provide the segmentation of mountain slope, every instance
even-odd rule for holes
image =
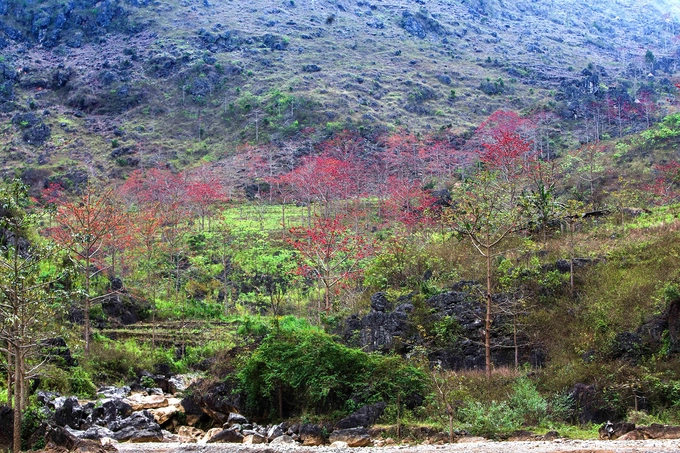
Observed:
[[[38,184],[49,176],[76,181],[87,175],[119,177],[137,166],[167,164],[182,168],[202,160],[219,160],[243,142],[261,143],[310,138],[312,142],[338,129],[349,128],[379,133],[401,126],[426,133],[444,130],[463,137],[497,109],[553,112],[561,146],[569,147],[584,139],[585,106],[599,95],[624,93],[632,103],[644,86],[662,101],[673,93],[672,79],[678,66],[676,33],[679,29],[671,2],[640,3],[626,0],[604,4],[581,1],[536,2],[468,1],[338,1],[304,0],[240,2],[215,0],[151,2],[74,0],[68,3],[7,0],[0,3],[3,22],[2,105],[5,121],[2,161],[5,172],[29,166]]]

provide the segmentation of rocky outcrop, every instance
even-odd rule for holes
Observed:
[[[116,448],[110,445],[103,445],[97,441],[87,439],[79,438],[63,427],[58,426],[51,428],[45,437],[48,449],[56,447],[62,448],[69,452],[76,451],[80,453],[113,453],[118,452]]]
[[[38,118],[34,113],[28,112],[30,113],[19,114],[15,115],[12,120],[12,124],[21,130],[24,142],[36,146],[40,146],[46,142],[51,136],[51,130],[49,126],[44,123],[42,119]]]
[[[680,426],[663,425],[659,424],[654,424],[647,426],[637,426],[631,423],[614,423],[608,422],[599,428],[599,439],[605,439],[612,440],[616,439],[621,440],[637,440],[660,439],[680,439]]]
[[[479,297],[481,287],[476,282],[462,281],[451,287],[449,291],[433,296],[416,307],[407,299],[402,299],[393,304],[384,293],[375,293],[371,299],[371,311],[363,317],[354,315],[347,319],[342,334],[344,342],[367,351],[396,352],[402,354],[408,353],[414,345],[427,345],[429,360],[449,369],[481,369],[485,368],[484,335],[485,302]],[[508,324],[512,321],[501,315],[500,311],[492,315],[492,344],[505,346],[494,351],[492,359],[496,366],[514,365],[513,338],[505,332],[513,331]],[[540,348],[532,348],[523,338],[520,359],[539,367],[545,358]],[[422,336],[414,325],[423,325],[427,331],[433,331],[427,326],[436,326],[439,337],[432,335]],[[509,297],[499,294],[493,296],[496,304],[507,305],[512,302]]]
[[[330,434],[329,441],[332,444],[336,442],[341,442],[346,443],[348,447],[363,447],[371,444],[371,439],[366,428],[352,428],[346,429],[335,430]]]
[[[0,450],[6,451],[11,447],[12,443],[13,421],[13,412],[11,408],[7,406],[3,405],[0,408]]]
[[[399,352],[405,352],[404,343],[408,340],[407,336],[410,332],[411,326],[408,315],[413,309],[413,305],[409,303],[403,303],[391,310],[392,305],[384,293],[376,293],[371,298],[371,312],[360,319],[357,315],[353,315],[347,320],[344,335],[345,341],[368,351],[387,351],[395,349]]]
[[[133,411],[139,411],[147,409],[154,409],[168,406],[168,402],[167,398],[163,395],[146,395],[137,393],[129,396],[124,401],[131,406]]]
[[[182,400],[182,405],[188,414],[195,414],[197,408],[213,420],[220,425],[227,423],[230,413],[240,413],[241,399],[240,395],[233,393],[234,385],[227,381],[212,382],[206,381],[199,381],[189,386],[191,396],[190,398]]]
[[[569,395],[574,404],[577,418],[582,425],[590,423],[603,423],[613,419],[617,419],[619,415],[615,409],[609,404],[605,400],[601,392],[593,385],[589,385],[578,383],[570,390]]]
[[[387,405],[383,402],[379,402],[371,405],[364,406],[347,417],[343,418],[336,424],[336,428],[341,429],[345,429],[363,427],[367,428],[373,425],[382,415]]]
[[[317,446],[322,445],[326,443],[326,441],[323,430],[319,425],[313,424],[305,424],[300,427],[299,432],[299,437],[302,442],[303,446]]]

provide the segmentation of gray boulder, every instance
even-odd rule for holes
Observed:
[[[56,424],[63,427],[68,426],[73,429],[79,429],[81,421],[83,417],[83,409],[79,404],[77,398],[73,397],[65,398],[63,405],[56,410],[54,418]]]
[[[367,428],[373,425],[377,420],[383,414],[386,407],[387,406],[385,402],[381,402],[370,405],[366,405],[347,417],[339,421],[335,426],[339,429],[345,429],[361,427],[365,427]]]

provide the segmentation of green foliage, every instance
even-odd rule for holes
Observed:
[[[254,411],[272,414],[277,406],[277,397],[279,390],[284,396],[288,410],[295,412],[322,412],[332,410],[348,411],[354,408],[346,406],[351,399],[359,398],[362,402],[391,401],[400,393],[404,395],[421,392],[424,387],[424,375],[417,369],[407,365],[398,358],[370,354],[338,344],[329,334],[310,329],[285,331],[279,329],[268,335],[250,357],[246,358],[238,375],[241,387],[246,394],[248,406]]]
[[[644,131],[639,135],[646,141],[650,143],[647,145],[652,146],[672,138],[680,137],[680,113],[677,113],[666,116],[659,124],[652,128]]]
[[[516,413],[507,402],[503,401],[499,402],[495,401],[484,403],[477,401],[470,401],[458,410],[458,415],[463,427],[473,435],[483,436],[492,438],[518,430],[522,426]]]
[[[72,392],[80,397],[90,398],[94,397],[97,389],[89,373],[81,367],[76,367],[70,370],[68,381]]]
[[[40,426],[44,422],[48,420],[48,414],[41,408],[36,405],[31,405],[24,410],[22,414],[21,429],[22,449],[27,450],[29,447],[27,443],[30,437]],[[32,446],[35,451],[45,447],[45,440],[43,439]]]
[[[519,377],[512,385],[512,392],[506,400],[476,401],[466,401],[458,411],[458,418],[464,428],[474,435],[480,435],[490,437],[498,437],[512,432],[522,427],[537,426],[544,422],[548,414],[548,403],[537,390],[534,383],[525,377]]]
[[[520,422],[524,426],[537,426],[541,424],[547,415],[548,403],[538,391],[534,383],[526,377],[521,377],[513,384],[513,392],[508,401],[509,405],[513,408]]]

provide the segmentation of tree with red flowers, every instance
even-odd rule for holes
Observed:
[[[152,311],[151,315],[152,329],[152,347],[155,347],[155,339],[156,293],[160,247],[160,235],[162,231],[164,218],[161,214],[161,208],[160,204],[156,203],[150,205],[146,205],[143,210],[135,212],[132,220],[134,227],[132,234],[136,242],[138,253],[141,258],[138,262],[141,270],[144,276],[144,285],[147,291],[151,291],[151,303]]]
[[[524,178],[528,172],[532,154],[532,143],[522,135],[528,126],[515,112],[496,112],[478,131],[482,148],[479,152],[480,158],[484,165],[476,174],[464,180],[458,187],[454,198],[457,202],[456,206],[449,210],[444,218],[452,229],[460,236],[468,239],[473,247],[485,261],[486,273],[486,310],[484,334],[486,373],[490,377],[492,372],[491,343],[491,324],[493,309],[493,258],[499,255],[499,249],[505,240],[518,229],[523,218],[523,213],[520,196]]]
[[[343,161],[348,161],[360,159],[367,144],[365,139],[356,131],[344,130],[335,134],[328,140],[321,143],[320,148],[324,155]]]
[[[199,217],[201,230],[206,229],[206,219],[210,230],[210,221],[216,210],[227,201],[225,190],[218,178],[211,171],[200,171],[186,184],[186,193],[188,200],[190,210]]]
[[[670,204],[678,201],[680,197],[680,193],[679,189],[680,185],[680,163],[674,160],[673,160],[664,164],[659,164],[655,165],[655,169],[657,176],[651,190],[655,197],[660,200],[664,204]]]
[[[342,199],[347,199],[358,194],[360,186],[358,180],[359,168],[349,161],[344,161],[323,155],[304,158],[302,164],[294,170],[281,176],[280,182],[288,185],[300,200],[309,203],[316,201],[323,206],[322,213],[323,217],[330,217],[335,214],[334,209],[335,202]],[[308,213],[311,224],[311,208],[308,208]]]
[[[435,199],[429,191],[423,189],[419,183],[410,181],[392,176],[390,176],[387,183],[389,196],[384,202],[383,211],[387,217],[402,224],[410,231],[418,225],[422,225],[428,221],[428,212],[432,209]]]
[[[324,291],[325,309],[327,313],[331,311],[331,291],[341,284],[351,281],[362,273],[361,262],[370,254],[371,244],[361,236],[354,233],[343,224],[341,215],[332,217],[316,217],[310,228],[298,227],[290,229],[291,237],[288,241],[299,254],[299,273],[313,276]],[[319,299],[319,314],[322,312],[321,299]]]
[[[383,154],[383,158],[389,170],[391,175],[404,179],[412,180],[419,180],[422,178],[423,162],[421,154],[422,142],[417,136],[403,129],[389,136],[385,141],[385,151]]]
[[[89,184],[85,188],[82,194],[73,201],[64,202],[58,207],[55,219],[57,226],[51,230],[51,235],[59,245],[68,251],[69,257],[81,273],[84,281],[81,295],[84,314],[84,326],[85,354],[89,355],[90,337],[90,311],[91,305],[97,298],[92,296],[91,285],[94,278],[104,269],[104,253],[106,240],[116,227],[117,219],[116,211],[117,207],[109,202],[112,195],[111,189],[100,193],[93,185]]]
[[[487,166],[499,172],[500,176],[508,180],[520,176],[525,166],[526,162],[534,152],[529,130],[533,128],[529,122],[519,117],[516,112],[506,111],[497,111],[486,120],[478,129],[476,134],[481,146],[479,150],[480,160]]]

